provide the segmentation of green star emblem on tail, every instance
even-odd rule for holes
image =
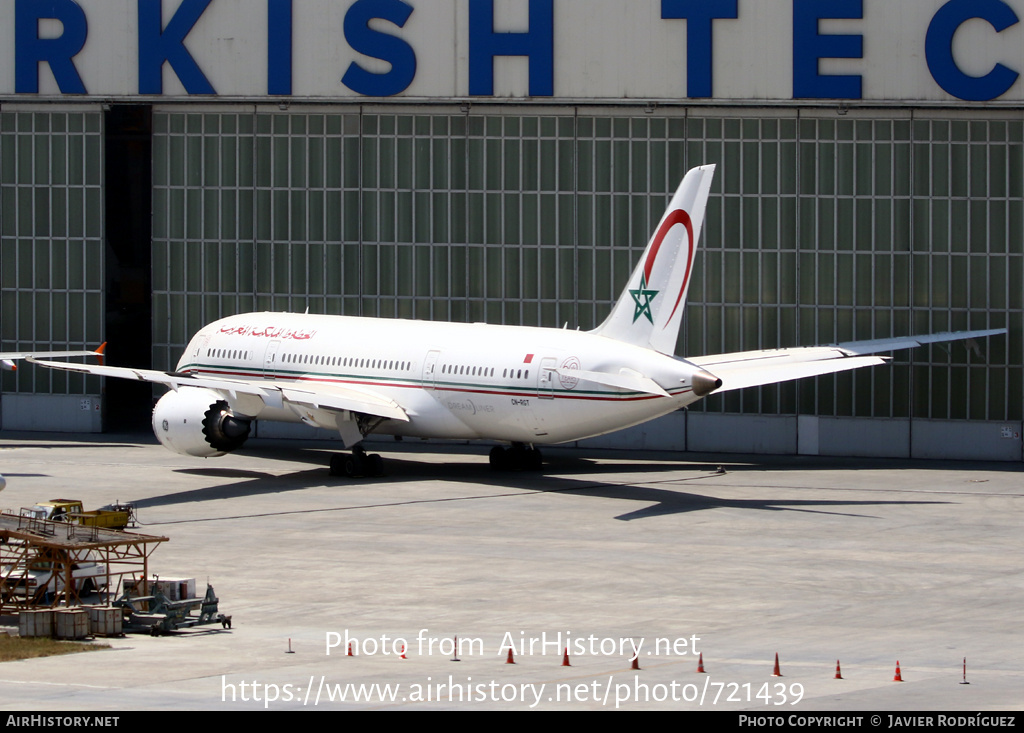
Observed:
[[[653,318],[651,310],[651,303],[659,291],[647,289],[646,275],[641,274],[641,281],[638,289],[630,289],[629,292],[634,301],[636,307],[633,318],[633,324],[642,316],[645,316],[649,322],[653,323]]]

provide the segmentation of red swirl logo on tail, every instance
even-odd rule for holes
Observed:
[[[667,327],[679,306],[686,291],[692,270],[692,265],[695,252],[692,222],[687,212],[681,209],[675,209],[667,215],[656,233],[643,268],[645,283],[651,283],[651,274],[657,255],[664,240],[670,230],[677,224],[682,224],[686,229],[688,240],[688,249],[685,273],[673,308],[663,327]]]

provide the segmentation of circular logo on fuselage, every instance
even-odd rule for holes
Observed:
[[[579,359],[574,356],[564,359],[560,366],[560,370],[565,371],[579,371],[581,367]],[[579,384],[579,379],[560,372],[559,379],[562,387],[567,390],[573,389]]]

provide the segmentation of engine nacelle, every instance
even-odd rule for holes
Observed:
[[[200,388],[183,387],[162,396],[154,408],[152,419],[153,431],[160,443],[169,449],[181,454],[199,457],[215,457],[237,449],[243,445],[249,434],[251,426],[251,419],[232,415],[228,403],[219,394],[211,390]]]

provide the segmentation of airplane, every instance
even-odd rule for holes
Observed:
[[[498,440],[490,455],[490,465],[499,470],[540,469],[542,460],[538,445],[564,443],[617,431],[675,411],[712,394],[886,363],[878,353],[925,344],[996,335],[1005,328],[683,358],[674,354],[715,165],[690,169],[679,185],[633,273],[606,320],[591,332],[552,328],[269,312],[235,315],[215,321],[195,334],[173,372],[49,360],[54,354],[0,354],[0,359],[24,358],[43,367],[162,384],[170,389],[155,405],[151,419],[155,436],[168,449],[195,457],[219,456],[242,447],[255,420],[296,422],[337,431],[347,451],[331,457],[331,474],[353,477],[382,475],[382,457],[366,452],[361,441],[371,433],[425,438]]]

